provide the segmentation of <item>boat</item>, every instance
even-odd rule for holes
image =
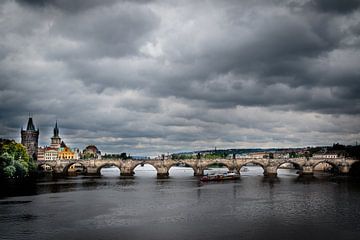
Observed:
[[[240,174],[237,174],[232,172],[229,172],[225,173],[218,173],[206,175],[200,178],[202,179],[199,180],[204,181],[214,181],[231,180],[235,180],[240,178]]]

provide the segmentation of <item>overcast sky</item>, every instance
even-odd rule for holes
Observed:
[[[20,140],[20,127],[26,127],[28,112],[32,112],[35,125],[40,128],[40,145],[49,145],[53,127],[57,118],[60,129],[60,135],[69,146],[83,148],[89,144],[95,144],[103,152],[128,152],[134,155],[155,155],[161,153],[218,148],[274,147],[300,147],[335,143],[354,144],[360,137],[360,1],[356,0],[292,0],[172,1],[58,0],[17,0],[0,2],[0,137]]]

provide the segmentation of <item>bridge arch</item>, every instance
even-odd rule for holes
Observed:
[[[203,167],[203,173],[204,175],[213,173],[214,172],[224,172],[224,170],[227,169],[225,172],[227,172],[231,170],[233,170],[233,168],[232,168],[226,163],[215,161],[217,162],[208,163],[204,164]]]
[[[193,170],[194,174],[197,172],[197,167],[193,164],[191,164],[185,161],[181,161],[181,160],[177,162],[175,162],[167,166],[167,175],[170,176],[170,169],[173,167],[178,167],[182,166],[184,167],[191,168]]]
[[[80,161],[74,161],[69,163],[64,167],[63,172],[65,175],[69,175],[69,170],[71,167],[72,166],[76,164],[77,164],[81,165],[83,170],[82,173],[87,173],[87,168],[84,163],[83,163]],[[77,172],[77,170],[74,171]]]
[[[286,160],[288,161],[283,161],[278,164],[277,167],[277,171],[282,165],[286,164],[290,164],[294,166],[296,170],[297,169],[300,170],[302,166],[298,163],[290,160]]]
[[[339,172],[339,166],[335,163],[329,160],[322,160],[318,162],[317,162],[314,164],[312,166],[313,171],[314,171],[316,166],[323,163],[327,163],[327,164],[331,165],[332,169],[334,170],[331,170],[337,173]]]
[[[239,170],[243,167],[251,165],[251,164],[259,166],[263,168],[263,170],[265,170],[265,166],[260,162],[254,160],[250,160],[252,161],[249,161],[239,165]]]
[[[215,162],[211,163],[207,163],[206,165],[203,166],[206,168],[213,166],[216,166],[225,167],[229,169],[231,169],[231,165],[230,167],[229,164],[221,162]]]
[[[121,166],[120,164],[112,163],[105,163],[103,164],[98,167],[97,166],[97,171],[96,171],[98,175],[101,175],[101,169],[103,168],[110,167],[114,166],[118,168],[121,173]]]
[[[276,169],[277,175],[286,175],[290,174],[292,175],[299,174],[302,167],[299,163],[289,160],[284,160],[286,161],[282,161],[277,165]],[[281,167],[285,165],[286,164],[290,164],[294,167],[292,168]],[[295,169],[299,171],[291,171]]]
[[[139,166],[150,165],[155,168],[156,172],[159,173],[159,169],[153,164],[145,161],[146,162],[140,161],[142,162],[138,161],[140,162],[134,164],[131,168],[131,173],[134,173],[135,168]]]
[[[237,171],[241,174],[246,175],[261,174],[259,173],[264,174],[266,170],[266,167],[260,162],[255,160],[251,160],[241,164],[238,166]],[[259,169],[250,169],[245,167],[254,166],[261,167],[262,170],[262,172],[260,172],[261,170]]]
[[[53,172],[54,168],[54,167],[49,164],[45,163],[40,163],[42,164],[38,164],[38,169],[39,171],[48,172]]]

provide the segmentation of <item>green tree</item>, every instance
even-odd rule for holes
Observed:
[[[95,154],[91,153],[86,152],[88,153],[83,154],[82,158],[85,159],[91,159],[95,158]]]
[[[120,158],[123,159],[127,159],[127,156],[125,152],[123,152],[120,154]]]
[[[36,171],[36,163],[30,159],[28,155],[24,146],[12,140],[8,140],[0,139],[0,178],[21,178],[29,176],[29,174]]]

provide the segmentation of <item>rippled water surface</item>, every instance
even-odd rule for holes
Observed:
[[[145,168],[137,168],[134,179],[119,179],[117,169],[106,169],[102,171],[103,177],[99,178],[81,176],[64,179],[42,181],[25,187],[2,186],[0,198],[0,239],[360,239],[360,180],[343,177],[319,176],[312,178],[298,178],[295,170],[279,170],[278,178],[263,178],[261,169],[254,167],[248,167],[248,171],[242,172],[241,180],[233,181],[201,183],[198,178],[194,177],[191,169],[181,168],[172,168],[169,179],[156,179],[156,172]]]

